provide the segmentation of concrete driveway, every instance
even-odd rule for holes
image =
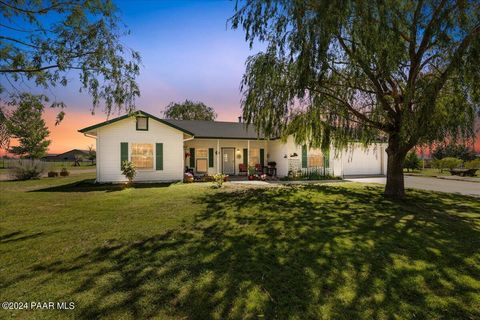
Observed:
[[[480,197],[480,183],[477,182],[461,181],[423,177],[405,176],[405,186],[408,188],[412,188],[435,191],[460,194]],[[345,177],[345,180],[354,182],[369,183],[373,183],[386,184],[386,177],[364,177],[360,178],[354,177],[351,178]]]

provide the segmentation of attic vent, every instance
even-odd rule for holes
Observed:
[[[142,117],[138,116],[140,117],[136,117],[136,130],[143,131],[148,131],[148,117]]]

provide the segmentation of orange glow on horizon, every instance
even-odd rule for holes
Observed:
[[[87,137],[78,131],[80,129],[106,120],[106,116],[97,114],[93,115],[88,112],[82,112],[65,110],[66,115],[63,121],[59,125],[55,126],[56,110],[49,109],[45,114],[45,120],[50,131],[50,137],[51,143],[49,147],[48,153],[58,154],[73,149],[88,149],[89,144],[95,146],[95,139]]]
[[[59,154],[72,149],[78,149],[87,150],[89,145],[93,145],[95,148],[95,139],[87,137],[77,131],[80,129],[106,120],[106,116],[102,114],[91,115],[89,111],[82,112],[66,109],[64,110],[66,114],[64,120],[59,125],[55,126],[55,121],[58,110],[52,109],[46,109],[43,117],[50,132],[48,139],[52,141],[46,153],[53,154]],[[0,155],[4,155],[5,151],[0,149]],[[16,141],[12,141],[11,145],[16,145]]]
[[[84,134],[78,132],[79,129],[93,125],[107,120],[107,116],[99,110],[97,114],[93,115],[87,110],[81,111],[66,108],[65,112],[66,114],[64,120],[57,126],[55,126],[55,120],[58,110],[52,109],[46,109],[44,116],[47,126],[50,130],[50,134],[48,138],[51,142],[47,153],[52,154],[57,154],[65,152],[72,149],[80,149],[87,150],[89,145],[93,145],[95,148],[95,139],[84,136]],[[480,153],[480,131],[478,131],[474,147],[476,152]],[[5,151],[0,149],[0,156],[6,155]],[[116,114],[109,117],[110,119],[119,116]],[[221,114],[221,118],[227,118],[225,114]],[[221,120],[226,121],[233,121],[229,119]],[[16,144],[13,140],[12,145]],[[233,115],[229,118],[234,118]]]

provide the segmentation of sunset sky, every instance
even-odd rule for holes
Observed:
[[[227,19],[233,15],[235,2],[231,1],[115,1],[120,10],[123,21],[131,31],[131,35],[123,39],[124,44],[141,53],[143,66],[138,80],[142,96],[137,100],[137,108],[158,116],[168,103],[187,99],[201,101],[215,109],[218,114],[218,120],[235,121],[240,114],[240,83],[245,67],[245,59],[263,49],[261,45],[252,49],[246,44],[243,30],[231,30],[227,24]],[[78,92],[80,86],[72,72],[71,82],[67,88],[55,88],[44,91],[31,86],[27,91],[43,93],[58,100],[64,101],[67,105],[65,120],[58,126],[54,126],[56,110],[46,110],[45,119],[51,132],[49,153],[59,153],[74,148],[87,149],[88,145],[94,144],[94,140],[83,136],[78,129],[106,120],[106,116],[101,109],[95,110],[95,115],[91,115],[91,100],[89,96]],[[477,140],[477,150],[480,150],[480,144]]]

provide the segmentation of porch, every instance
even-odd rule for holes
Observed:
[[[193,172],[194,175],[212,175],[217,173],[221,173],[229,175],[233,177],[246,177],[248,174],[248,167],[254,168],[258,172],[266,172],[268,167],[268,162],[273,161],[270,157],[267,140],[229,139],[193,139],[184,141],[184,163],[185,171]]]

